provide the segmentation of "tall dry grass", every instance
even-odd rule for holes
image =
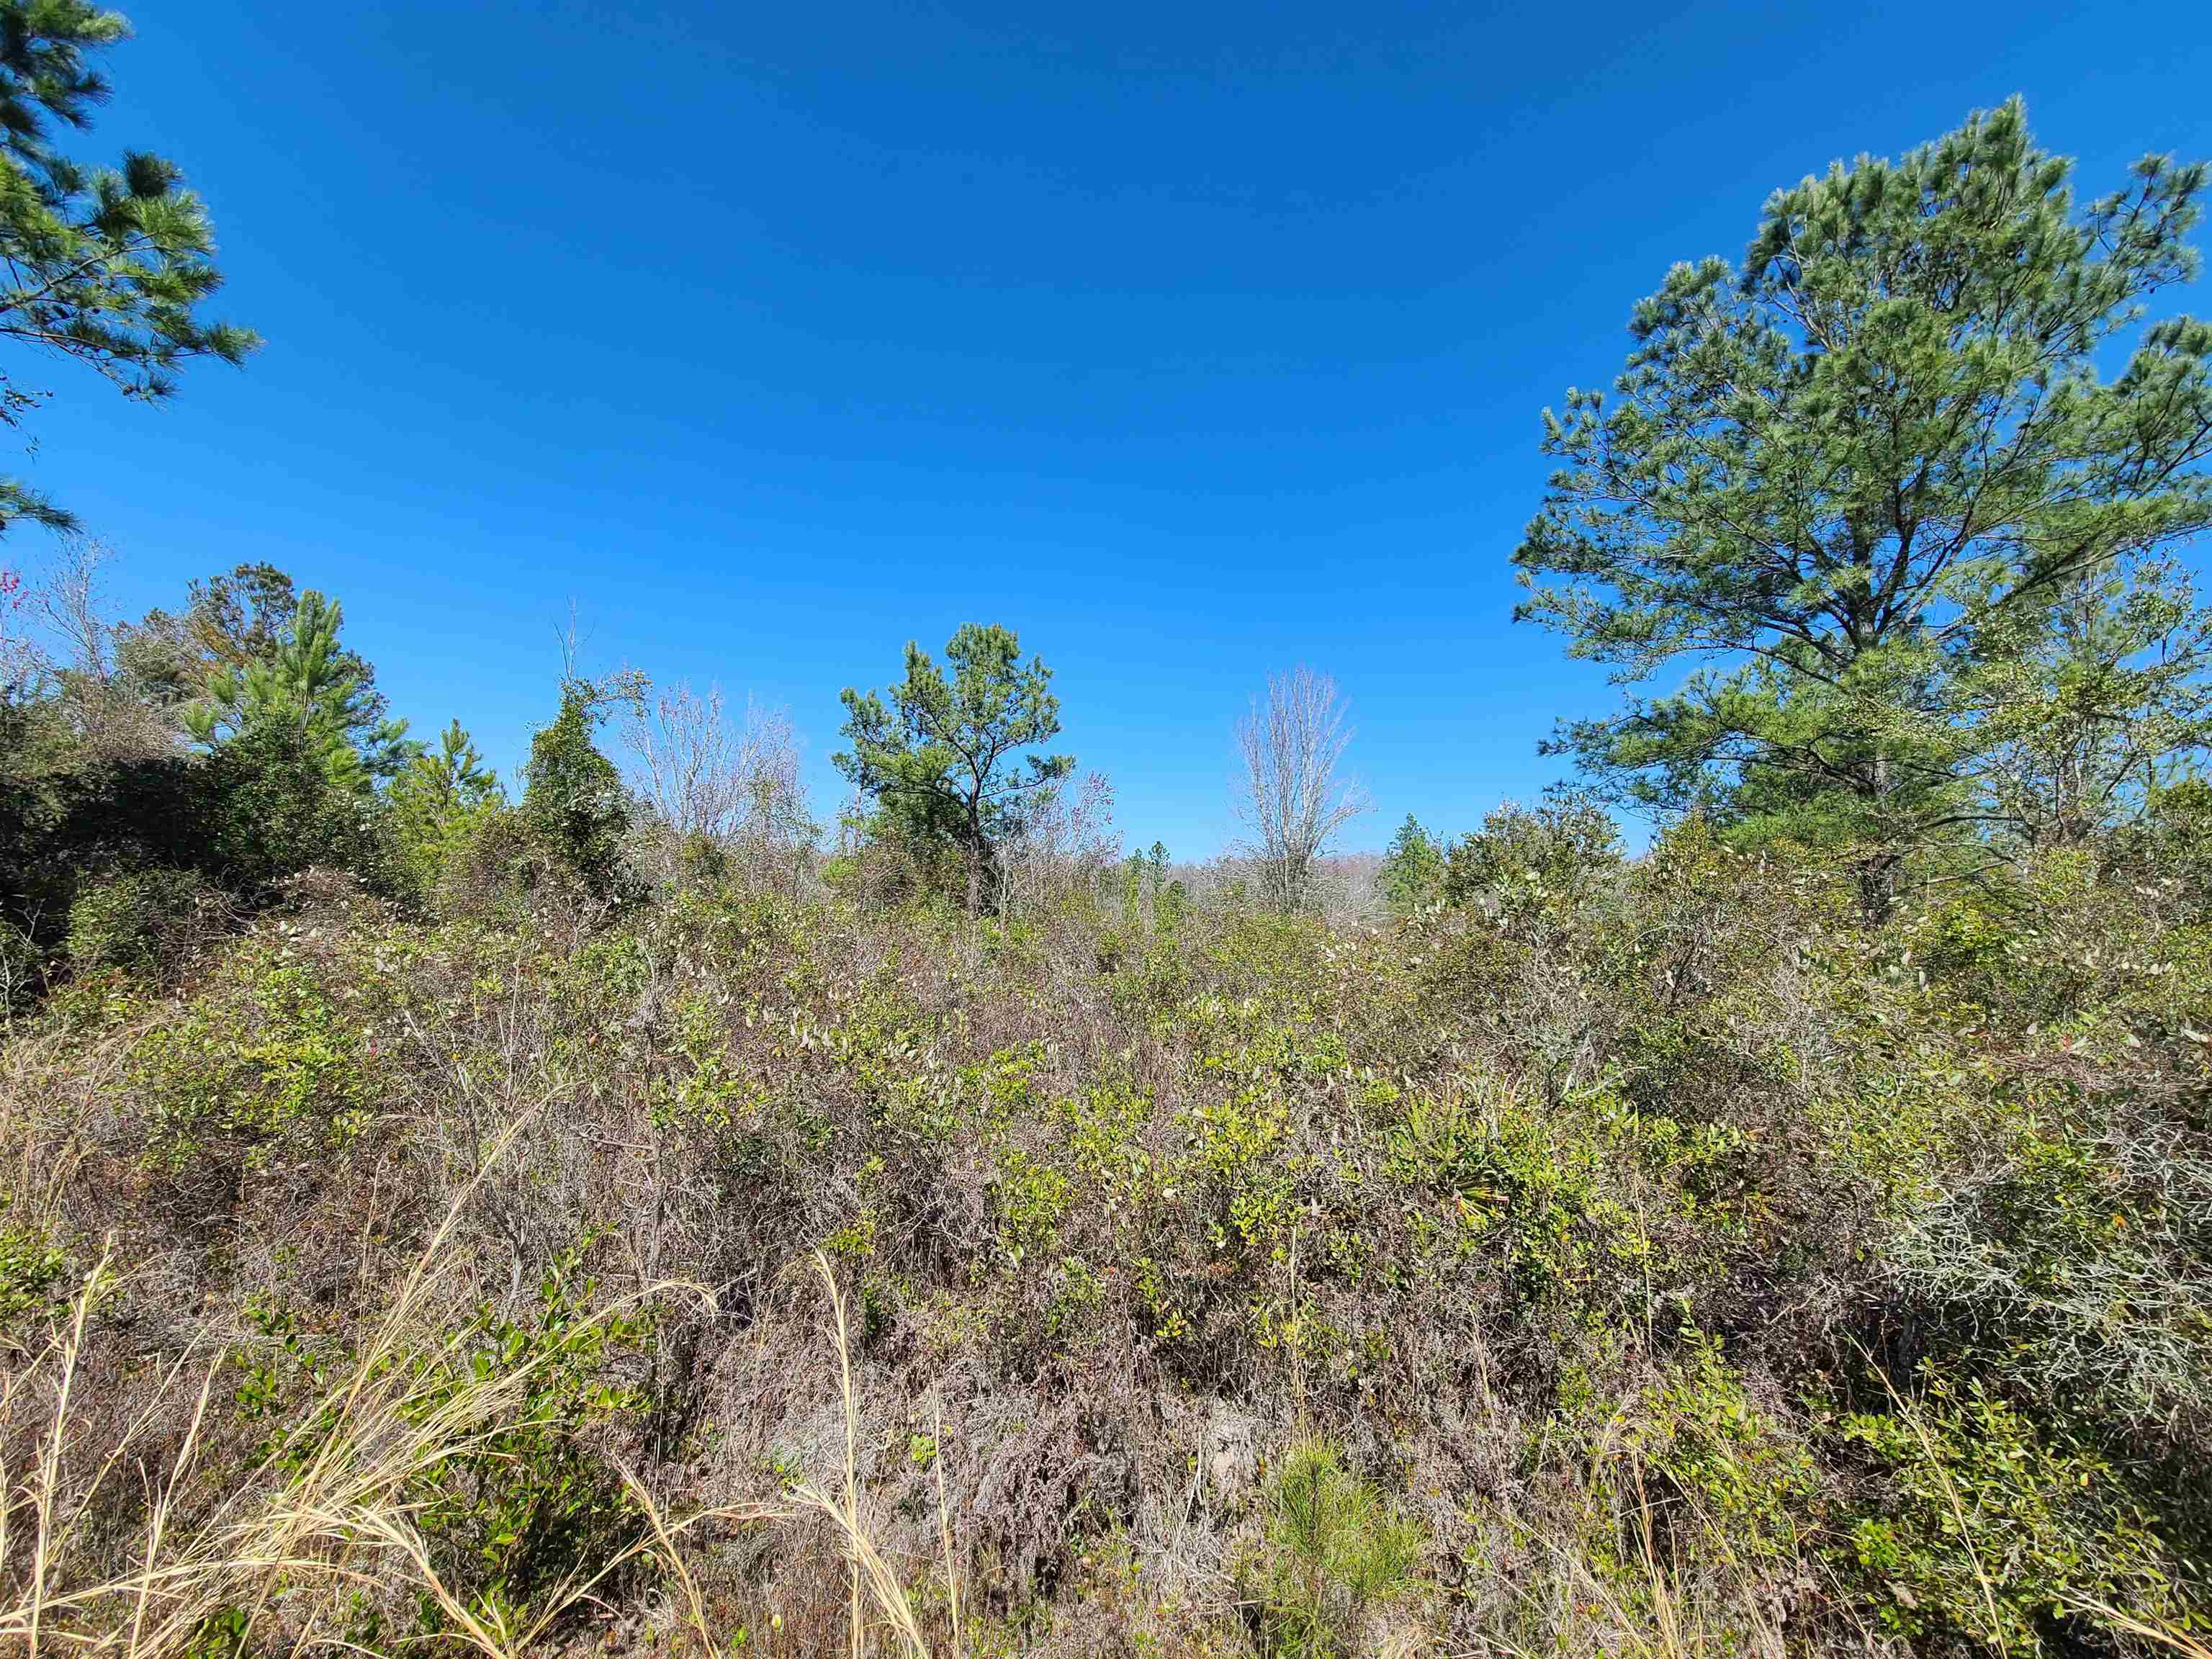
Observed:
[[[0,1382],[0,1650],[163,1659],[191,1651],[220,1617],[234,1648],[362,1650],[343,1630],[351,1591],[424,1599],[458,1642],[489,1659],[520,1659],[536,1651],[613,1576],[641,1561],[658,1566],[676,1595],[680,1626],[708,1654],[727,1647],[710,1624],[686,1551],[689,1536],[704,1528],[826,1518],[851,1575],[848,1649],[854,1659],[880,1650],[929,1659],[933,1650],[897,1572],[863,1523],[859,1462],[860,1404],[854,1384],[845,1297],[825,1257],[814,1260],[830,1302],[830,1341],[847,1430],[841,1483],[835,1492],[809,1480],[791,1487],[785,1503],[714,1506],[672,1516],[629,1467],[615,1465],[641,1521],[634,1539],[582,1565],[513,1620],[449,1583],[423,1527],[424,1498],[437,1474],[532,1422],[526,1404],[534,1375],[556,1357],[549,1351],[478,1373],[466,1364],[465,1333],[426,1347],[441,1289],[455,1268],[454,1231],[470,1194],[464,1190],[424,1249],[351,1364],[289,1418],[289,1425],[243,1476],[205,1467],[210,1408],[225,1361],[209,1344],[169,1361],[147,1404],[100,1449],[82,1389],[88,1326],[115,1282],[106,1256],[77,1288],[49,1342]],[[117,1554],[83,1547],[82,1522],[128,1470],[143,1482],[143,1513],[126,1571],[98,1570]],[[606,1321],[653,1297],[710,1294],[697,1285],[654,1284],[596,1311],[586,1323]],[[940,1534],[957,1652],[958,1595],[952,1532],[940,1482]],[[173,1415],[188,1400],[181,1441],[164,1459],[150,1458],[153,1425]],[[22,1468],[6,1463],[6,1447],[29,1445]]]

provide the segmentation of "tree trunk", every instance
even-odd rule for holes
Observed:
[[[1890,763],[1885,745],[1878,740],[1875,745],[1872,781],[1872,796],[1877,832],[1882,836],[1883,849],[1860,863],[1858,875],[1863,915],[1869,926],[1878,925],[1887,919],[1894,902],[1898,855],[1889,850],[1890,828],[1886,817],[1887,797],[1890,791]]]
[[[982,900],[982,875],[987,848],[981,822],[980,799],[971,795],[966,805],[966,910],[971,921],[980,916]]]
[[[1861,862],[1857,871],[1863,918],[1869,926],[1877,926],[1887,920],[1894,904],[1897,861],[1893,854],[1884,854]]]

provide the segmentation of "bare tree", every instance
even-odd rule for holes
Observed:
[[[181,734],[174,720],[155,705],[147,688],[118,661],[120,646],[147,635],[107,618],[101,569],[114,556],[107,544],[88,538],[70,537],[46,570],[30,582],[13,574],[0,598],[0,692],[53,697],[88,752],[113,758],[131,758],[168,752],[178,745]]]
[[[1308,902],[1315,862],[1337,830],[1370,805],[1364,789],[1338,773],[1352,736],[1335,681],[1302,665],[1286,675],[1269,676],[1265,699],[1256,698],[1236,729],[1243,775],[1237,812],[1254,838],[1250,848],[1267,902],[1285,911],[1299,909]]]
[[[1001,845],[999,860],[1000,904],[1007,915],[1031,915],[1084,890],[1095,888],[1120,855],[1120,844],[1112,825],[1113,789],[1103,773],[1085,775],[1079,787],[1071,787],[1068,779],[1048,782],[1026,803],[1018,830]]]
[[[0,696],[10,698],[27,694],[41,678],[46,659],[33,632],[37,588],[27,583],[20,571],[0,566]]]
[[[26,927],[20,927],[9,917],[0,915],[0,1031],[12,1031],[16,1011],[29,1006],[36,989],[45,982],[46,961],[32,939],[37,922],[34,904]]]
[[[688,842],[710,842],[739,862],[748,878],[788,890],[795,883],[805,849],[812,841],[816,828],[807,815],[799,772],[799,741],[787,714],[748,702],[741,724],[729,719],[719,685],[702,696],[681,682],[654,696],[640,683],[622,732],[634,761],[634,785],[666,833],[671,853]]]
[[[0,672],[12,685],[51,687],[66,677],[102,686],[112,677],[113,629],[102,615],[100,568],[112,555],[101,542],[73,537],[62,543],[62,551],[45,572],[28,582],[14,575],[4,607],[0,607]]]

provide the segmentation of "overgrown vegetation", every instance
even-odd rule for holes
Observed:
[[[250,566],[123,626],[98,612],[88,552],[9,592],[9,672],[0,708],[0,1637],[31,1653],[554,1652],[1245,1655],[1412,1653],[2205,1655],[2212,1640],[2212,793],[2203,781],[2203,616],[2166,550],[2197,523],[2212,424],[2196,325],[2160,323],[2115,386],[2098,384],[2089,349],[2138,295],[2183,274],[2201,173],[2159,162],[2082,218],[2009,109],[1893,169],[1869,164],[1776,198],[1747,276],[1686,266],[1644,311],[1622,406],[1579,400],[1553,436],[1569,464],[1522,562],[1571,580],[1533,602],[1595,653],[1641,665],[1692,647],[1754,661],[1567,740],[1668,811],[1633,857],[1601,800],[1570,790],[1450,840],[1407,821],[1378,878],[1383,914],[1331,914],[1315,875],[1358,795],[1335,769],[1350,736],[1325,676],[1281,678],[1244,728],[1255,855],[1206,871],[1120,852],[1106,788],[1060,754],[1048,672],[1004,629],[968,628],[884,698],[848,692],[845,772],[866,796],[824,849],[797,793],[787,726],[567,661],[513,799],[456,721],[432,750],[391,719],[331,599]],[[2034,386],[2064,418],[1996,415],[2004,528],[1962,507],[1943,422]],[[2028,269],[2026,325],[1992,312],[2003,263]],[[1705,632],[1695,584],[1726,591],[1728,627]],[[1876,444],[1868,397],[1912,415]]]

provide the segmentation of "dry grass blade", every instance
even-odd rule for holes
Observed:
[[[21,1641],[27,1659],[63,1636],[77,1650],[155,1659],[189,1648],[211,1617],[228,1607],[244,1610],[248,1632],[260,1626],[280,1583],[295,1604],[351,1586],[389,1588],[393,1574],[432,1603],[459,1638],[491,1659],[515,1659],[611,1574],[649,1549],[664,1555],[681,1577],[675,1539],[707,1514],[671,1525],[649,1500],[641,1504],[649,1528],[636,1542],[555,1587],[521,1629],[511,1629],[443,1581],[418,1527],[420,1484],[531,1421],[524,1404],[533,1379],[554,1358],[544,1351],[480,1375],[467,1364],[465,1329],[422,1348],[434,1289],[457,1261],[452,1239],[475,1183],[457,1197],[345,1373],[304,1405],[247,1478],[233,1480],[181,1540],[173,1522],[199,1447],[216,1373],[201,1379],[186,1431],[150,1502],[135,1571],[76,1585],[55,1582],[70,1524],[63,1511],[63,1450],[76,1438],[76,1380],[89,1313],[108,1282],[106,1256],[80,1287],[50,1355],[58,1360],[53,1408],[42,1434],[30,1503],[32,1556],[15,1605],[0,1607],[0,1637]],[[71,1501],[82,1511],[152,1419],[152,1405],[125,1431]],[[580,1322],[583,1330],[672,1291],[707,1296],[702,1287],[672,1280],[645,1286]],[[15,1539],[0,1517],[0,1571]],[[494,1149],[489,1167],[524,1126],[517,1121]],[[714,1516],[760,1519],[768,1510],[718,1510]],[[118,1611],[110,1629],[97,1625],[108,1607]],[[464,1378],[459,1387],[437,1387],[438,1376]],[[21,1377],[10,1380],[9,1403],[22,1394]],[[183,1358],[166,1375],[171,1384],[183,1373]]]
[[[860,1526],[850,1518],[843,1502],[808,1482],[793,1487],[793,1497],[800,1505],[825,1516],[836,1525],[840,1546],[853,1567],[854,1586],[865,1585],[866,1594],[910,1659],[929,1659],[930,1650],[898,1575]],[[852,1651],[856,1656],[866,1652],[865,1629],[856,1613]]]
[[[957,1655],[959,1650],[959,1593],[950,1510],[944,1470],[945,1459],[942,1418],[940,1413],[933,1415],[933,1425],[935,1449],[933,1464],[938,1501],[939,1534],[946,1588],[951,1650]]]
[[[860,1519],[860,1417],[843,1294],[825,1258],[816,1261],[828,1292],[845,1431],[842,1489],[836,1497],[809,1483],[794,1488],[792,1505],[722,1505],[672,1519],[634,1469],[617,1464],[623,1487],[644,1524],[635,1540],[577,1571],[534,1602],[526,1620],[514,1623],[447,1583],[421,1528],[422,1484],[531,1420],[526,1405],[532,1377],[553,1358],[544,1352],[482,1372],[466,1364],[466,1330],[422,1346],[432,1293],[447,1269],[465,1192],[430,1239],[350,1366],[301,1407],[249,1479],[237,1482],[180,1538],[173,1522],[193,1473],[217,1371],[201,1376],[181,1443],[150,1494],[134,1571],[76,1585],[54,1581],[66,1523],[63,1449],[72,1441],[76,1373],[89,1315],[106,1283],[106,1261],[82,1284],[49,1354],[58,1372],[30,1497],[33,1553],[16,1605],[0,1608],[0,1636],[21,1641],[27,1658],[59,1640],[82,1653],[161,1659],[191,1649],[217,1613],[241,1609],[248,1637],[264,1627],[280,1584],[290,1606],[312,1607],[295,1644],[353,1646],[314,1628],[342,1590],[406,1588],[434,1608],[452,1638],[489,1659],[520,1659],[549,1640],[559,1621],[627,1565],[647,1555],[661,1563],[682,1598],[682,1620],[706,1654],[719,1647],[684,1547],[685,1535],[708,1522],[757,1523],[815,1511],[832,1522],[850,1570],[848,1643],[856,1656],[867,1648],[871,1609],[910,1659],[927,1659],[931,1650],[898,1576]],[[958,1602],[950,1508],[939,1470],[939,1528],[957,1642]],[[674,1290],[707,1296],[700,1286],[670,1282],[650,1285],[590,1315],[585,1328]],[[76,1500],[80,1508],[151,1418],[137,1419]],[[0,1569],[12,1535],[0,1514]],[[9,1401],[22,1394],[21,1376],[9,1379]],[[111,1606],[118,1614],[106,1630],[98,1622]],[[167,1374],[172,1384],[184,1373],[182,1358]]]
[[[853,1379],[844,1297],[828,1258],[817,1250],[813,1263],[828,1294],[831,1315],[831,1343],[838,1362],[842,1406],[846,1424],[842,1497],[833,1497],[809,1481],[791,1489],[794,1502],[830,1519],[851,1568],[849,1652],[856,1659],[866,1650],[866,1632],[863,1612],[863,1589],[909,1659],[929,1659],[930,1648],[899,1576],[868,1534],[860,1519],[858,1460],[859,1408]],[[949,1583],[953,1571],[949,1518],[940,1507],[940,1523]]]

